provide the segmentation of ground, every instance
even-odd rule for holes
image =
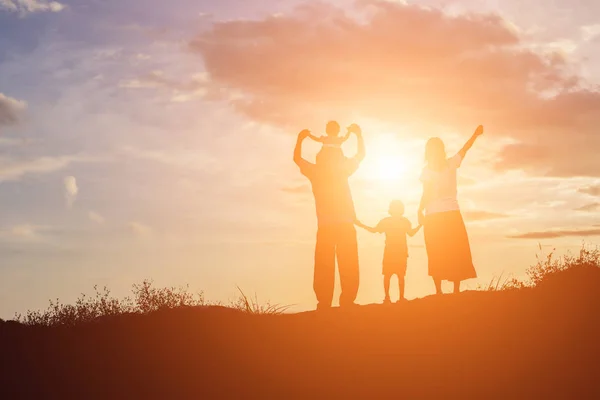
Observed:
[[[147,315],[123,315],[67,328],[30,327],[11,322],[0,322],[1,398],[75,398],[88,399],[147,398],[350,399],[434,399],[540,398],[569,399],[600,398],[600,273],[599,268],[582,268],[557,279],[549,279],[535,288],[493,292],[467,292],[456,295],[433,296],[397,305],[369,305],[347,310],[278,315],[252,315],[221,307],[182,308],[160,311]]]

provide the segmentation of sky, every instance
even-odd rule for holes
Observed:
[[[472,290],[500,275],[522,277],[541,251],[577,251],[584,242],[594,246],[600,235],[600,135],[600,3],[594,0],[512,1],[260,0],[174,0],[167,2],[155,0],[0,0],[0,318],[47,306],[49,298],[70,302],[94,286],[108,286],[116,297],[126,296],[133,284],[152,278],[157,286],[188,286],[216,302],[234,299],[238,287],[266,302],[293,305],[292,312],[315,307],[312,280],[316,217],[310,187],[291,160],[297,133],[306,128],[320,134],[329,119],[362,125],[368,157],[350,182],[359,218],[370,225],[385,217],[392,198],[406,202],[406,216],[415,223],[425,140],[435,135],[444,139],[449,153],[457,151],[479,123],[486,129],[460,169],[459,200],[468,227],[478,279],[463,284]],[[383,237],[359,231],[361,286],[357,302],[363,304],[382,301],[381,268]],[[428,295],[435,289],[427,274],[423,235],[409,239],[410,253],[406,296],[411,299]],[[304,144],[304,155],[312,161],[320,146],[313,142]],[[343,147],[348,156],[356,150],[353,139]]]

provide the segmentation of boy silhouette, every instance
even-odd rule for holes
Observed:
[[[339,125],[336,121],[330,121],[326,126],[326,135],[324,136],[318,137],[312,134],[307,135],[313,140],[322,143],[323,147],[327,147],[340,148],[343,143],[348,140],[351,134],[351,127],[348,127],[346,135],[342,137],[338,136],[341,129]]]
[[[384,279],[384,288],[385,294],[384,303],[391,303],[389,292],[391,278],[394,274],[397,275],[399,288],[399,298],[398,302],[404,301],[405,278],[408,254],[407,235],[412,237],[418,232],[421,227],[420,223],[414,230],[409,220],[404,217],[405,206],[400,200],[395,200],[390,203],[389,212],[390,216],[383,219],[374,227],[370,227],[357,220],[356,225],[363,228],[372,233],[385,233],[386,237],[383,260],[383,268],[382,272]]]

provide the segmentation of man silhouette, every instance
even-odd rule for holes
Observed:
[[[299,133],[294,152],[294,162],[299,166],[301,173],[310,180],[315,200],[318,228],[315,251],[314,280],[313,287],[318,301],[317,310],[331,308],[335,281],[335,263],[337,255],[338,267],[342,291],[339,302],[342,307],[354,305],[359,285],[359,269],[356,230],[354,224],[356,217],[348,179],[354,173],[365,156],[365,148],[361,128],[354,123],[347,130],[357,136],[358,150],[354,157],[346,159],[340,147],[324,146],[317,156],[315,165],[302,158],[302,142],[310,135],[310,131],[304,130]],[[332,121],[327,124],[326,133],[333,138],[339,134],[340,128],[338,122]]]

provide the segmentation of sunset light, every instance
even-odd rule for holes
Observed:
[[[540,380],[589,388],[598,378],[587,374],[579,354],[598,364],[600,356],[581,343],[600,337],[590,310],[600,310],[600,209],[600,0],[9,0],[0,0],[0,353],[6,367],[0,374],[19,389],[38,392],[2,398],[253,399],[414,399],[525,398],[585,398],[572,391],[544,393]],[[281,318],[259,317],[255,314],[287,314]],[[27,330],[20,325],[61,328]]]
[[[407,166],[401,158],[392,156],[383,156],[377,160],[377,164],[376,171],[374,171],[373,178],[379,180],[385,181],[389,183],[398,182],[404,177],[407,172]]]

